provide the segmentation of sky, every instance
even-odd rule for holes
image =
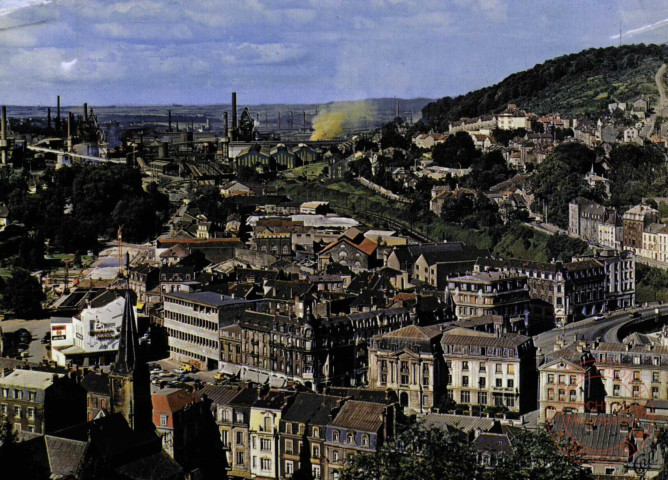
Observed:
[[[238,91],[240,104],[279,103],[310,103],[382,97],[439,97],[463,93],[498,82],[508,75],[557,56],[589,48],[616,45],[621,27],[623,43],[663,43],[668,41],[668,0],[653,0],[216,0],[0,0],[0,103],[11,105],[53,105],[59,93],[64,104],[123,105],[204,104],[229,103],[230,91]]]

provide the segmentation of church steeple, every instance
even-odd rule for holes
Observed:
[[[151,401],[148,371],[139,347],[138,332],[134,310],[133,296],[127,279],[126,283],[125,302],[122,319],[118,350],[115,363],[111,369],[109,377],[110,384],[111,408],[112,413],[122,413],[132,430],[143,430],[151,428]],[[129,260],[126,256],[127,271],[129,275]]]
[[[137,329],[131,293],[128,287],[125,294],[125,303],[122,320],[118,351],[115,363],[113,367],[112,372],[120,375],[133,373],[137,365],[139,350]]]

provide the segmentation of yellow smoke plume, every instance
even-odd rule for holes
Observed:
[[[322,110],[313,120],[313,125],[314,131],[310,139],[313,140],[323,140],[335,138],[343,134],[347,131],[365,128],[369,122],[372,122],[375,112],[373,106],[368,102],[360,101],[362,102],[343,102],[330,105]]]

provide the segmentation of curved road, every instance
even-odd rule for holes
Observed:
[[[653,305],[651,306],[617,311],[607,314],[605,318],[598,321],[592,321],[587,319],[567,325],[565,328],[554,329],[534,336],[534,344],[545,353],[553,351],[555,342],[559,336],[564,336],[567,340],[567,344],[572,343],[576,336],[578,340],[585,340],[592,341],[599,337],[605,342],[614,343],[618,343],[617,332],[622,325],[638,320],[630,318],[630,314],[637,311],[644,316],[653,315],[656,308],[659,308],[662,315],[668,315],[668,305]]]

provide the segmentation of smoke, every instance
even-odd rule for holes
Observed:
[[[610,37],[612,39],[616,39],[633,36],[641,33],[668,25],[668,18],[657,22],[640,27],[635,29],[629,30],[621,34],[617,34]]]
[[[369,102],[363,101],[358,102],[343,102],[330,105],[323,109],[313,120],[313,125],[314,131],[310,139],[317,140],[333,139],[347,132],[366,128],[369,122],[372,122],[375,116],[375,110]]]

